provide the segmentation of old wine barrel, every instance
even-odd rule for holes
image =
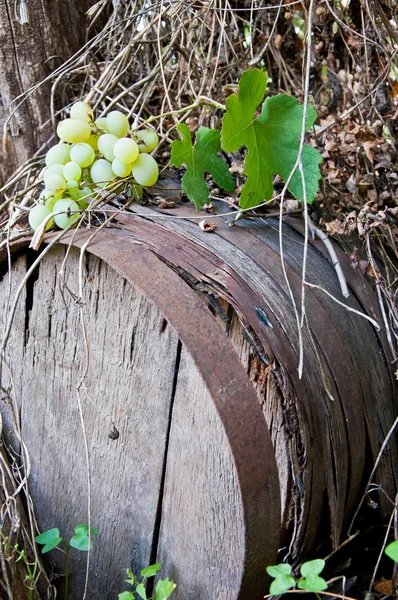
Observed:
[[[15,394],[20,410],[22,436],[31,456],[29,487],[41,531],[57,526],[68,539],[78,523],[87,523],[88,475],[79,406],[81,402],[90,461],[91,525],[100,531],[91,556],[88,599],[113,599],[125,589],[123,581],[126,567],[136,572],[151,563],[163,560],[162,575],[177,582],[174,600],[260,600],[267,591],[265,566],[275,563],[278,547],[283,545],[294,558],[313,548],[321,533],[336,545],[344,537],[379,449],[397,413],[389,353],[382,334],[369,321],[343,308],[318,289],[306,289],[308,325],[303,331],[304,367],[302,380],[298,378],[298,333],[280,262],[277,221],[242,220],[232,229],[219,220],[216,233],[202,233],[190,208],[179,208],[166,215],[141,206],[133,209],[141,214],[121,214],[110,228],[73,232],[43,258],[22,294],[7,349]],[[303,238],[300,221],[291,219],[283,224],[285,264],[295,298],[300,299]],[[311,241],[308,252],[308,279],[342,300],[335,272],[322,245]],[[368,282],[338,253],[351,290],[347,305],[379,318],[377,298]],[[376,480],[392,498],[397,490],[397,437],[388,445],[376,473]],[[11,288],[15,288],[37,255],[20,245],[12,253]],[[71,597],[83,596],[86,556],[75,552],[71,568]],[[9,278],[4,276],[1,289],[3,306],[10,306]],[[59,572],[63,572],[62,556],[54,555]],[[4,372],[3,388],[11,385]]]

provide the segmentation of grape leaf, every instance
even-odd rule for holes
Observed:
[[[240,202],[241,208],[250,208],[272,198],[273,190],[272,176],[277,173],[286,181],[289,177],[298,155],[303,113],[303,108],[293,96],[279,95],[267,98],[263,104],[261,114],[255,119],[256,109],[263,100],[267,84],[267,74],[261,70],[253,69],[243,73],[239,82],[238,94],[234,94],[228,97],[226,102],[227,110],[223,118],[221,136],[222,149],[231,153],[246,145],[248,152],[245,160],[244,173],[248,178],[241,192]],[[307,202],[312,202],[316,196],[320,174],[319,165],[322,160],[320,153],[313,147],[304,144],[302,158]],[[290,192],[299,200],[304,200],[303,188],[299,169],[297,169],[289,185]],[[312,108],[307,108],[306,131],[314,124],[318,113]]]
[[[196,132],[196,142],[193,146],[191,135],[186,124],[178,124],[177,129],[182,139],[173,141],[171,145],[171,163],[176,167],[181,167],[184,163],[188,169],[182,179],[182,189],[198,210],[209,201],[209,191],[204,179],[204,173],[210,173],[218,186],[227,191],[232,192],[235,188],[234,181],[225,162],[217,153],[221,151],[220,132],[203,127]]]

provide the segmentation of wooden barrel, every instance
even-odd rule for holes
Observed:
[[[275,563],[277,550],[282,544],[295,559],[313,547],[321,533],[337,544],[345,533],[379,449],[398,411],[385,340],[369,321],[345,309],[318,289],[306,289],[308,325],[304,330],[304,377],[298,378],[298,336],[294,313],[286,288],[279,254],[278,223],[243,220],[233,228],[220,223],[215,234],[201,232],[189,208],[180,208],[161,220],[159,212],[136,206],[138,213],[120,215],[111,227],[74,232],[47,253],[30,278],[19,303],[7,349],[15,396],[20,405],[22,437],[31,455],[29,487],[41,531],[56,526],[67,539],[76,524],[87,523],[88,484],[91,490],[91,524],[101,532],[92,551],[88,598],[114,598],[122,591],[125,568],[137,571],[153,562],[163,561],[162,574],[177,582],[174,600],[260,600],[266,592],[265,566]],[[285,265],[295,298],[300,298],[303,238],[300,222],[290,219],[283,227]],[[311,241],[308,252],[308,279],[341,300],[336,274],[322,246]],[[378,319],[377,295],[358,271],[353,271],[340,251],[351,294],[346,304]],[[388,444],[375,477],[392,498],[397,490],[397,439]],[[37,256],[20,245],[13,253],[12,290]],[[71,576],[72,598],[81,596],[85,577],[84,556],[75,554]],[[3,306],[10,305],[10,283],[5,276],[0,287]],[[90,462],[89,485],[79,402],[82,412]],[[4,372],[3,390],[11,385]],[[54,558],[61,572],[63,559]]]

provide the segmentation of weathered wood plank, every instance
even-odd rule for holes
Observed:
[[[88,341],[90,366],[81,391],[81,398],[90,454],[92,497],[92,526],[101,530],[91,557],[89,598],[114,598],[123,588],[124,571],[128,566],[139,570],[150,562],[162,473],[178,339],[172,328],[164,324],[160,312],[103,262],[91,257],[85,265],[85,292],[83,309]],[[75,525],[87,522],[87,476],[82,430],[78,408],[76,386],[85,366],[85,351],[78,307],[67,290],[77,293],[77,251],[72,250],[65,267],[64,304],[57,286],[57,277],[65,251],[58,247],[43,261],[33,293],[33,300],[23,372],[22,407],[21,415],[24,439],[32,456],[32,472],[30,488],[41,530],[56,526],[67,539],[71,536]],[[82,593],[86,554],[74,552],[71,595],[77,598]],[[109,438],[114,425],[120,434],[117,440]],[[62,571],[62,556],[56,562]]]
[[[164,573],[177,582],[183,577],[192,584],[187,588],[177,588],[174,594],[175,600],[230,600],[237,595],[242,575],[244,549],[242,545],[243,535],[243,521],[235,470],[226,436],[202,379],[184,347],[181,354],[170,436],[160,534],[158,559],[164,562]]]

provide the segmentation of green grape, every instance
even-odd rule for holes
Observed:
[[[144,129],[136,132],[135,136],[138,140],[138,148],[141,153],[149,153],[153,151],[156,147],[158,145],[159,141],[157,134],[153,131],[149,129]]]
[[[90,175],[92,180],[97,186],[102,188],[106,186],[109,181],[113,179],[114,175],[112,170],[112,166],[110,162],[104,159],[97,159],[93,164],[90,171]]]
[[[100,118],[95,121],[95,125],[100,129],[108,133],[109,133],[107,126],[107,118],[103,117],[101,118]]]
[[[94,150],[89,143],[79,143],[73,145],[70,152],[70,156],[71,160],[79,164],[81,168],[85,168],[91,165],[95,158],[95,154]],[[90,138],[94,136],[90,136],[89,140]]]
[[[132,168],[132,174],[137,183],[143,186],[152,186],[157,181],[159,173],[158,166],[155,159],[151,155],[147,154],[140,154],[137,160],[133,163]]]
[[[82,181],[87,184],[88,183],[92,183],[92,181],[90,173],[90,168],[84,168],[82,171]]]
[[[112,168],[113,172],[116,176],[124,178],[130,175],[132,166],[131,164],[126,164],[120,161],[119,159],[115,158],[112,162]]]
[[[63,171],[63,176],[67,181],[69,180],[73,180],[77,181],[80,179],[82,172],[81,166],[76,162],[75,163],[73,160],[65,164]]]
[[[90,137],[91,133],[90,125],[80,120],[72,118],[69,118],[62,121],[58,124],[57,130],[57,134],[60,139],[71,144],[87,141]]]
[[[97,152],[98,150],[98,140],[99,136],[95,134],[91,134],[90,138],[88,139],[86,143],[92,148],[94,152]]]
[[[66,181],[66,188],[69,190],[80,187],[79,186],[79,182],[71,179]]]
[[[73,189],[69,190],[70,195],[73,200],[78,203],[80,207],[84,210],[86,209],[91,199],[90,197],[91,195],[91,191],[89,188],[85,187],[82,189]]]
[[[114,134],[107,133],[100,136],[98,140],[98,149],[108,161],[113,161],[115,157],[114,154],[113,149],[118,139]]]
[[[138,146],[135,141],[129,138],[121,138],[115,143],[114,148],[114,152],[115,158],[117,158],[122,162],[126,164],[132,163],[138,158],[139,152]]]
[[[45,189],[40,193],[39,198],[39,202],[42,203],[47,203],[47,200],[51,200],[54,202],[59,199],[60,199],[64,191],[65,190],[59,190],[57,191]]]
[[[89,123],[93,118],[93,111],[90,106],[86,103],[82,101],[78,101],[72,105],[70,112],[70,117],[84,122]]]
[[[41,226],[46,217],[50,215],[51,211],[46,205],[42,204],[37,204],[30,210],[28,218],[29,224],[31,228],[35,231]],[[50,228],[53,223],[53,219],[50,219],[46,226],[46,231]]]
[[[61,195],[56,195],[52,196],[49,196],[48,199],[45,200],[45,206],[51,211],[49,212],[53,212],[53,208],[55,204],[61,197]]]
[[[66,164],[70,159],[70,153],[71,145],[63,143],[59,143],[51,147],[48,151],[46,155],[45,162],[48,167],[57,164]]]
[[[120,138],[124,137],[129,132],[130,128],[129,122],[126,116],[121,112],[116,110],[109,113],[106,119],[107,130],[112,134]]]
[[[64,177],[59,175],[53,174],[48,177],[45,183],[46,187],[46,189],[52,192],[59,190],[63,190],[66,189],[66,182]]]
[[[80,208],[78,204],[72,200],[63,198],[56,202],[53,208],[53,213],[61,213],[54,216],[54,220],[56,224],[60,229],[64,229],[71,223],[79,219],[80,213]]]
[[[42,178],[45,183],[49,176],[56,174],[57,175],[63,176],[63,174],[64,164],[55,164],[45,168],[42,172]]]

